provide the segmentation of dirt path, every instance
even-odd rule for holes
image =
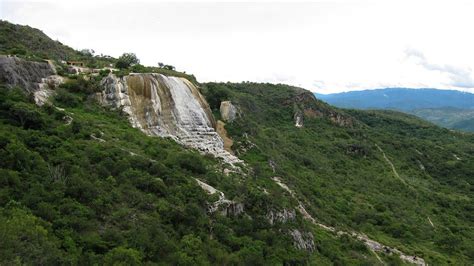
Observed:
[[[277,183],[280,187],[289,193],[298,203],[297,209],[304,218],[314,224],[320,227],[325,230],[336,233],[337,236],[346,235],[352,236],[365,244],[371,251],[375,253],[376,258],[384,265],[385,264],[376,252],[382,252],[388,254],[395,254],[399,256],[405,262],[421,266],[425,266],[427,265],[423,259],[416,256],[409,255],[403,254],[400,250],[382,244],[369,238],[364,234],[352,231],[352,232],[341,231],[337,230],[333,227],[316,222],[318,221],[308,213],[301,202],[297,199],[294,192],[278,177],[272,177],[272,180]]]
[[[400,181],[406,185],[408,185],[407,184],[404,179],[401,178],[396,169],[394,165],[386,155],[384,151],[382,149],[378,144],[375,144],[375,145],[382,154],[385,160],[389,165],[396,178],[400,180]]]

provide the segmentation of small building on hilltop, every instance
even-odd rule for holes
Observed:
[[[80,61],[67,61],[66,64],[70,66],[85,67],[85,63]]]

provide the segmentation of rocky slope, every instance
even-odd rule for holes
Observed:
[[[120,78],[111,74],[102,81],[104,90],[99,96],[101,102],[123,110],[129,117],[131,124],[149,135],[169,137],[184,145],[215,156],[221,158],[227,163],[234,165],[242,161],[224,149],[224,141],[216,131],[216,123],[207,103],[194,84],[184,78],[172,77],[152,73],[150,74],[132,74]]]
[[[50,62],[38,62],[28,61],[17,57],[0,55],[0,82],[9,85],[10,87],[15,86],[21,87],[34,96],[35,101],[41,106],[53,93],[53,89],[63,82],[63,78],[57,75],[54,65]]]

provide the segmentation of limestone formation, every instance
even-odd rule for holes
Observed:
[[[303,232],[303,233],[296,229],[294,229],[290,231],[290,235],[292,236],[294,244],[295,247],[299,249],[309,251],[311,252],[315,250],[314,238],[311,232]]]
[[[294,210],[284,209],[280,211],[275,211],[271,210],[267,215],[267,218],[270,224],[272,225],[276,223],[288,223],[286,222],[295,220],[296,216],[296,211]]]
[[[298,113],[297,111],[294,115],[295,125],[295,127],[299,128],[303,127],[303,121],[304,117],[303,113],[298,111]]]
[[[39,62],[29,61],[12,56],[0,56],[0,82],[6,84],[11,87],[16,86],[20,87],[28,93],[33,94],[36,102],[39,105],[44,104],[50,96],[54,94],[53,89],[63,82],[63,78],[57,75],[54,66],[51,62]]]
[[[220,112],[222,119],[226,122],[230,122],[234,121],[238,114],[237,109],[230,101],[222,101],[220,107]]]
[[[154,73],[132,74],[120,78],[112,74],[101,80],[104,90],[99,96],[99,102],[119,108],[128,115],[132,126],[140,129],[147,134],[164,137],[170,137],[188,147],[194,148],[204,153],[208,153],[223,159],[227,163],[233,165],[243,162],[224,149],[224,141],[215,130],[216,124],[208,104],[194,84],[184,78],[176,77],[170,77]]]
[[[208,212],[211,213],[219,212],[221,215],[228,216],[236,216],[242,214],[244,211],[244,204],[230,200],[226,198],[224,193],[218,190],[204,182],[198,179],[195,179],[199,186],[209,194],[211,195],[215,194],[219,194],[219,198],[216,202],[209,204],[208,208]]]

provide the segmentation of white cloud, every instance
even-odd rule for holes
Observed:
[[[447,64],[435,64],[428,61],[422,52],[412,48],[410,48],[404,51],[408,58],[414,58],[416,61],[416,63],[422,66],[426,69],[432,71],[436,71],[442,74],[448,75],[450,81],[448,85],[460,88],[474,88],[474,81],[471,68],[467,67],[463,67],[455,66]]]
[[[192,1],[175,3],[144,0],[138,2],[126,0],[115,1],[17,0],[0,0],[0,18],[16,23],[25,24],[41,29],[53,38],[78,49],[91,48],[100,53],[118,56],[124,52],[135,52],[143,63],[151,65],[163,62],[196,75],[199,81],[250,81],[286,83],[325,93],[351,90],[398,86],[405,87],[418,87],[455,88],[473,91],[470,67],[474,67],[474,40],[468,32],[474,23],[474,3],[458,1],[431,2],[413,1],[323,1],[299,3],[289,2],[223,2],[217,3]],[[414,55],[407,61],[405,51],[406,47],[415,47],[424,53],[430,60],[420,65],[421,58]]]

